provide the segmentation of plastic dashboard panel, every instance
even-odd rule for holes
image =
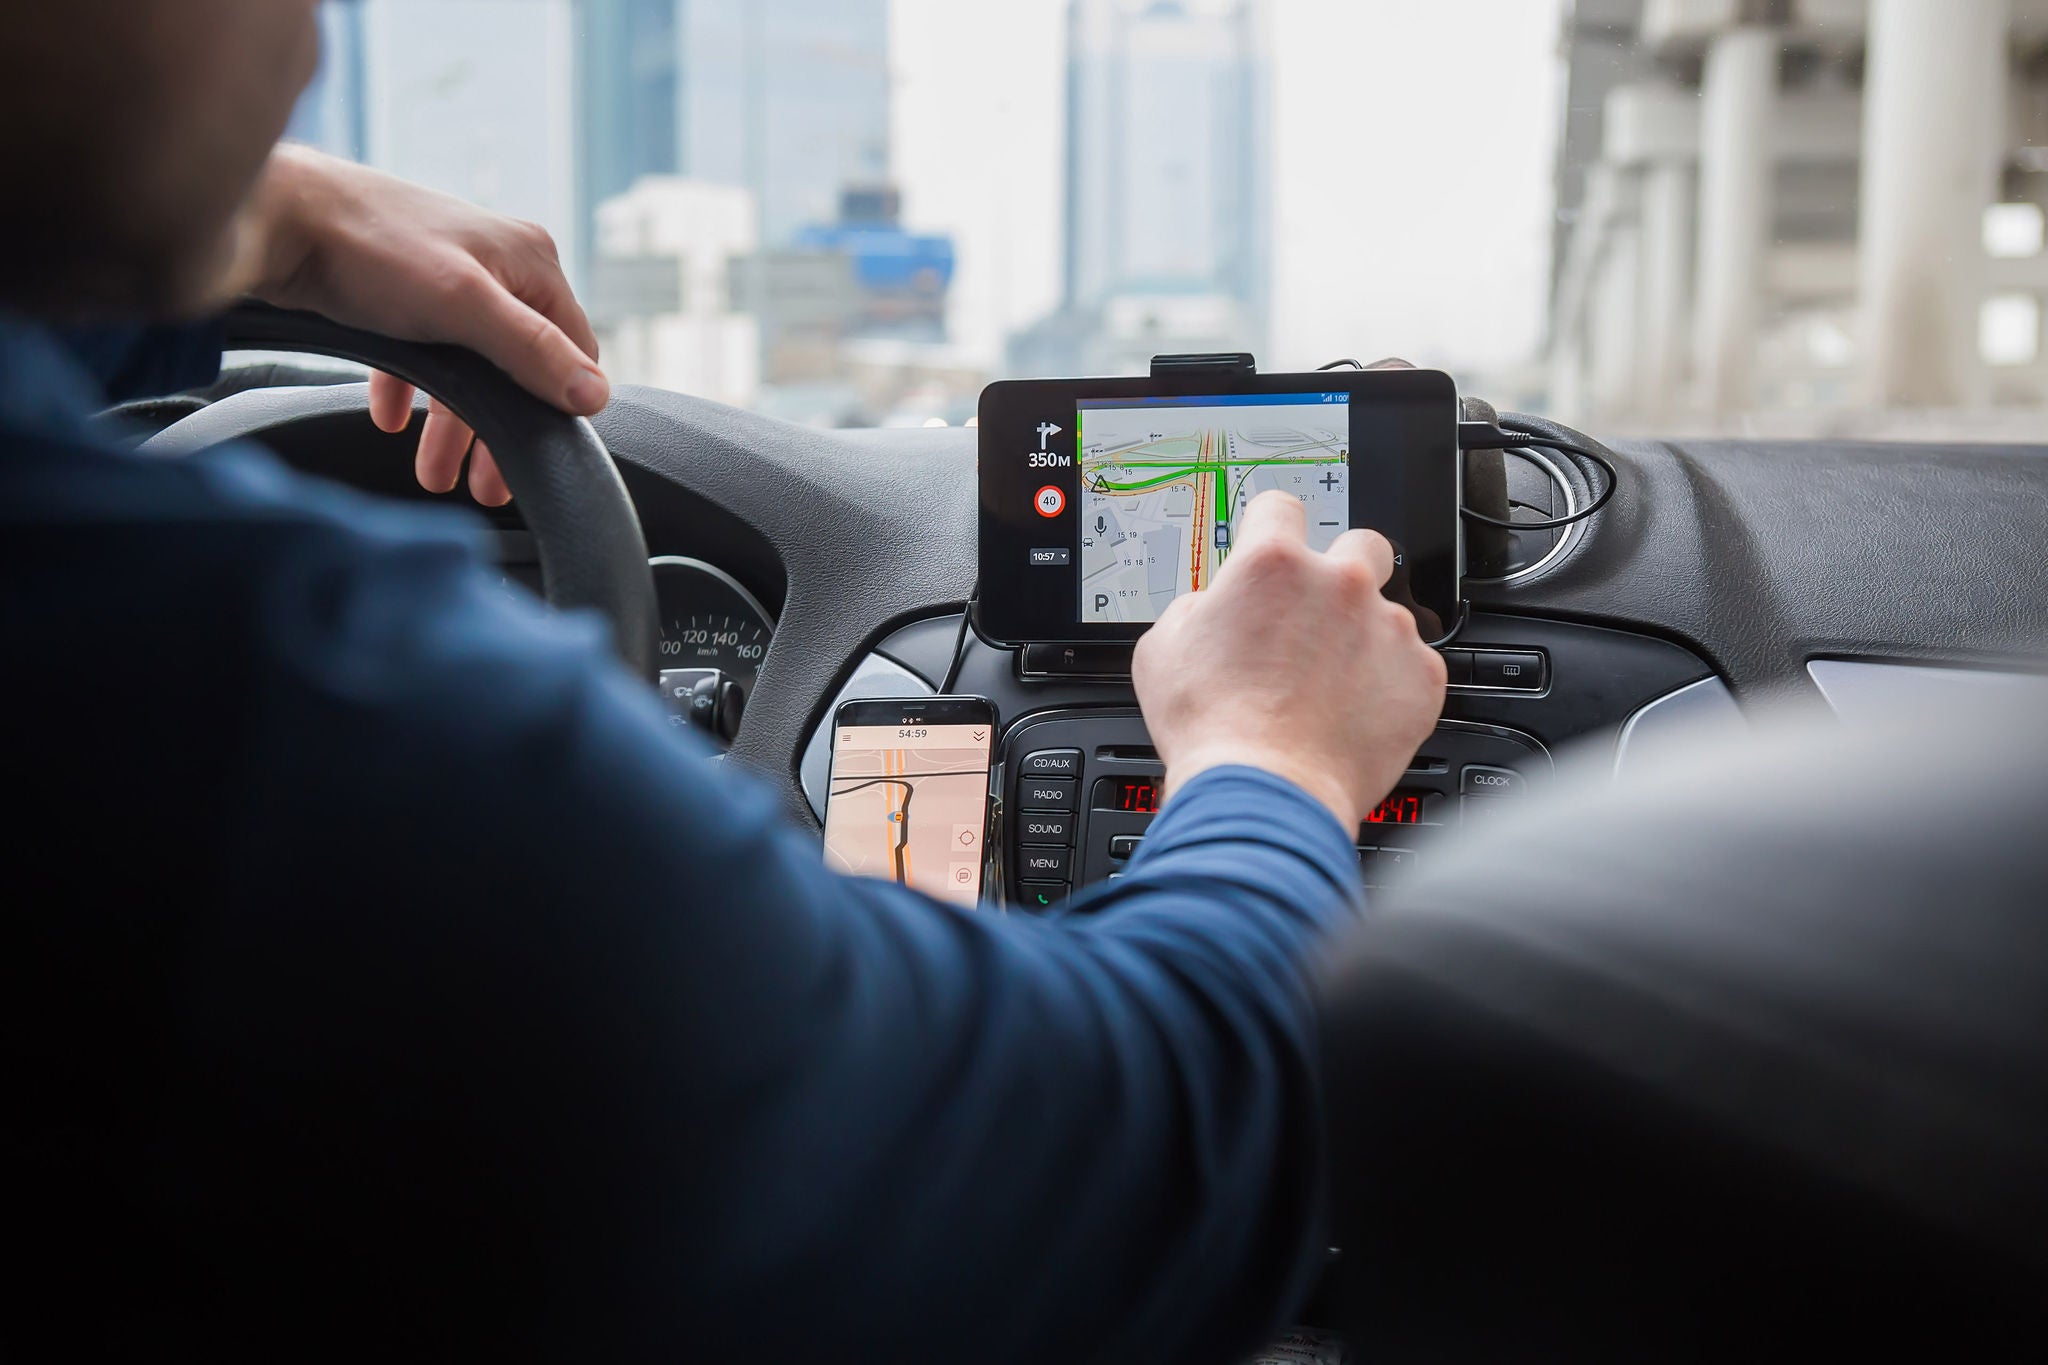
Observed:
[[[1477,616],[1465,640],[1482,643],[1500,616],[1520,617],[1509,644],[1539,643],[1524,633],[1578,621],[1670,647],[1691,672],[1672,686],[1718,672],[1744,705],[1762,696],[1821,697],[1805,666],[1821,656],[2027,669],[2041,656],[2048,628],[2048,447],[1712,442],[1624,442],[1614,447],[1621,479],[1614,503],[1552,568],[1536,579],[1473,588]],[[719,560],[779,603],[779,628],[733,754],[777,783],[793,816],[812,821],[797,775],[804,742],[849,674],[892,631],[927,618],[957,614],[974,590],[976,491],[974,433],[962,429],[825,433],[663,391],[624,386],[594,425],[620,465],[653,542]],[[1554,744],[1558,731],[1617,728],[1644,699],[1625,700],[1598,658],[1562,669],[1546,699],[1459,699],[1450,715],[1529,728]],[[306,402],[304,390],[278,390],[275,402],[246,404],[217,436],[258,436]],[[1011,685],[1008,659],[970,641],[959,690]],[[331,422],[346,418],[353,442],[381,439],[364,419],[331,408],[338,401],[362,409],[360,385],[325,401]],[[1120,691],[1066,684],[1032,693],[1039,705],[1067,698],[1113,703]],[[373,482],[398,493],[410,461],[399,459]]]
[[[1480,614],[1464,638],[1482,641],[1494,615],[1572,619],[1679,645],[1697,671],[1672,686],[1718,671],[1741,700],[1791,694],[1819,700],[1804,664],[1825,654],[1933,661],[2027,661],[2048,638],[2048,449],[2015,447],[1720,442],[1691,445],[1638,442],[1616,447],[1622,484],[1612,505],[1554,567],[1538,579],[1475,589]],[[597,425],[620,461],[719,504],[772,540],[789,576],[789,601],[736,754],[783,782],[792,812],[812,818],[796,781],[797,755],[840,684],[872,646],[907,621],[957,612],[972,590],[976,485],[974,433],[958,430],[821,433],[673,395],[627,389]],[[1598,695],[1604,674],[1600,666],[1562,671],[1547,704],[1554,724],[1530,725],[1524,699],[1460,701],[1450,715],[1547,731],[1618,727],[1644,700]],[[1007,674],[1007,658],[971,642],[958,690],[984,691]],[[1048,690],[1110,702],[1117,692],[1078,686]],[[660,494],[629,479],[644,508]]]
[[[2048,446],[1713,441],[1615,443],[1621,489],[1591,530],[1552,570],[1533,582],[1474,593],[1476,602],[1648,629],[1684,642],[1707,658],[1741,696],[1819,698],[1805,667],[1815,657],[1838,656],[1949,663],[2010,663],[2037,660],[2048,647]]]

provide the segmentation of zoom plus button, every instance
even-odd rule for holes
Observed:
[[[1020,848],[1017,855],[1017,870],[1020,880],[1065,880],[1070,872],[1071,854],[1068,848],[1026,845]]]

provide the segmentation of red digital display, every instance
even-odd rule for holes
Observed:
[[[1156,813],[1159,808],[1161,793],[1159,785],[1155,781],[1125,779],[1116,781],[1112,790],[1109,808],[1121,811],[1141,813]]]
[[[1423,823],[1424,798],[1428,793],[1398,790],[1367,814],[1366,824],[1385,824],[1406,825]]]

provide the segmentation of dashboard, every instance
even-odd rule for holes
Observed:
[[[1539,792],[1562,763],[1625,765],[1700,725],[1737,725],[1756,705],[1828,706],[1814,662],[1857,661],[1949,670],[2035,672],[2048,631],[2048,450],[2041,447],[1635,441],[1614,446],[1619,491],[1600,516],[1562,536],[1516,537],[1515,554],[1467,579],[1472,616],[1446,647],[1453,680],[1444,726],[1401,784],[1413,801],[1360,832],[1374,880],[1396,880],[1448,839],[1479,828],[1495,804]],[[983,642],[962,618],[977,589],[976,436],[966,429],[821,432],[662,391],[624,387],[594,424],[619,464],[654,554],[670,705],[699,702],[709,676],[712,731],[730,735],[730,756],[776,784],[793,819],[815,825],[823,808],[819,736],[838,700],[950,690],[989,697],[1001,731],[996,790],[1006,809],[1003,879],[1015,905],[1026,881],[1080,885],[1109,876],[1148,820],[1141,784],[1158,776],[1127,679],[1127,644],[1003,648]],[[395,498],[431,500],[410,482],[410,451],[366,423],[361,386],[341,386],[315,404],[254,390],[207,412],[212,437],[259,436],[296,466]],[[1528,462],[1506,470],[1516,502],[1563,512],[1587,489]],[[1079,754],[1071,796],[1042,802],[1017,788],[1036,754]],[[516,577],[524,532],[509,509],[489,513]]]

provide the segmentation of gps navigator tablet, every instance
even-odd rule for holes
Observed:
[[[1394,543],[1398,564],[1387,594],[1414,610],[1424,639],[1439,640],[1456,626],[1461,567],[1458,402],[1452,379],[1440,372],[1403,369],[1260,375],[1190,374],[1161,377],[999,382],[983,390],[979,413],[979,588],[975,622],[984,639],[1004,644],[1134,641],[1178,595],[1204,588],[1231,553],[1233,527],[1252,497],[1275,488],[1300,499],[1307,513],[1311,545],[1324,549],[1348,527],[1376,528]]]

